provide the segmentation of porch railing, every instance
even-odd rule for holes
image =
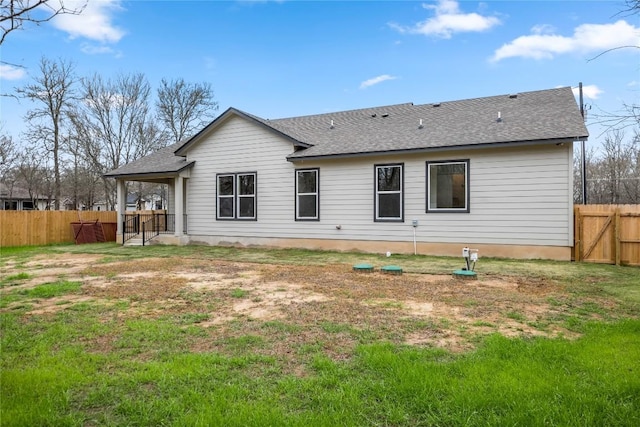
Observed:
[[[142,222],[142,243],[143,247],[149,240],[159,235],[160,231],[157,223],[158,215],[153,214],[148,220]]]
[[[142,239],[143,245],[154,237],[160,234],[170,234],[175,233],[175,214],[159,213],[151,214],[124,214],[123,229],[123,244],[128,241],[139,236]],[[187,234],[187,215],[183,214],[183,233]]]

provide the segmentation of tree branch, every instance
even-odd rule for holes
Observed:
[[[623,46],[619,46],[614,48],[608,49],[600,53],[594,57],[590,59],[587,60],[587,62],[590,62],[602,56],[607,53],[617,50],[629,48],[633,48],[640,49],[640,46],[630,45],[627,45]]]
[[[0,46],[4,42],[8,34],[15,30],[23,28],[24,24],[28,22],[38,25],[51,20],[56,16],[63,14],[79,15],[85,8],[88,0],[86,0],[81,6],[73,8],[69,8],[64,5],[64,0],[3,0],[0,4]],[[36,17],[32,14],[38,9],[48,8],[46,15],[42,17]],[[55,7],[50,3],[56,3]]]

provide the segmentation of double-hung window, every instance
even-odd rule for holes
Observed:
[[[427,201],[426,212],[470,212],[469,203],[469,159],[465,160],[426,162],[427,190]]]
[[[237,173],[233,174],[217,174],[217,219],[225,219],[256,220],[256,173]]]
[[[403,221],[403,206],[404,202],[403,191],[403,164],[389,164],[385,165],[375,165],[375,202],[374,200],[375,221]]]
[[[298,221],[315,221],[319,220],[319,169],[298,169],[296,172],[295,190],[296,194],[295,207],[296,211],[295,218]]]

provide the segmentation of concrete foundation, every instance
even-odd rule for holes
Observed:
[[[414,253],[413,242],[362,241],[318,239],[289,239],[229,237],[209,236],[186,236],[160,235],[153,239],[152,244],[182,245],[193,244],[225,246],[254,247],[297,248],[318,250],[355,251],[370,253],[385,253],[410,254]],[[484,244],[471,242],[465,243],[430,243],[418,242],[417,247],[417,253],[421,255],[451,256],[460,257],[463,246],[479,250],[479,257],[492,257],[522,259],[545,259],[571,261],[571,247]],[[118,241],[122,241],[121,235]]]

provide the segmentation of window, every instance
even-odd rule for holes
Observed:
[[[403,194],[403,164],[396,164],[392,165],[375,165],[375,221],[403,221],[403,205],[404,201]]]
[[[469,212],[469,160],[458,160],[452,161],[427,162],[427,207],[426,212]]]
[[[217,219],[237,219],[256,220],[256,173],[238,173],[236,174],[219,174],[217,177]]]
[[[296,220],[319,220],[319,169],[306,169],[302,170],[296,170],[296,181],[295,185],[296,197]]]
[[[18,202],[13,200],[8,200],[10,201],[4,201],[4,210],[17,210],[18,208]]]
[[[23,201],[22,204],[22,209],[25,210],[34,210],[34,206],[33,201],[29,200],[30,201]]]

